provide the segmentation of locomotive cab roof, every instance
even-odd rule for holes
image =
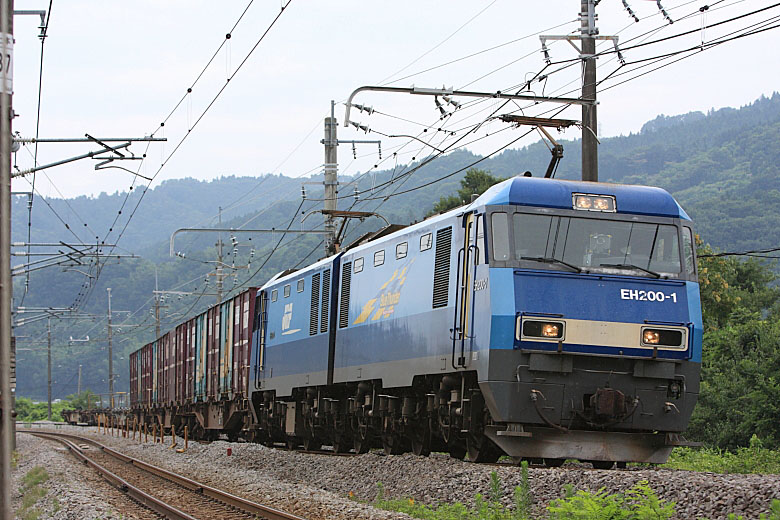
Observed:
[[[522,205],[566,209],[572,209],[573,197],[576,194],[599,195],[615,197],[617,213],[621,213],[678,218],[691,220],[687,214],[667,191],[661,188],[647,186],[548,179],[517,176],[499,183],[491,187],[471,204],[462,209],[468,210],[487,205]]]

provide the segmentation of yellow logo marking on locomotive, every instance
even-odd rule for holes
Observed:
[[[375,298],[368,301],[364,306],[361,313],[358,317],[352,324],[359,324],[365,322],[368,318],[373,310],[374,304],[378,299]]]
[[[364,323],[371,317],[371,321],[374,321],[391,316],[394,312],[395,305],[399,304],[401,297],[401,289],[406,279],[406,274],[414,259],[411,259],[400,271],[396,269],[389,280],[388,280],[379,288],[377,296],[368,301],[363,307],[360,314],[353,323],[353,325]],[[380,308],[374,308],[378,300]]]
[[[380,291],[385,289],[396,277],[398,273],[398,270],[395,270],[391,278],[381,286]]]

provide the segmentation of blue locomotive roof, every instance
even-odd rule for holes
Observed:
[[[494,185],[475,201],[472,206],[511,204],[568,209],[572,209],[572,194],[577,193],[615,196],[618,213],[626,213],[680,218],[690,220],[690,218],[671,195],[666,191],[660,188],[645,186],[558,180],[518,176]]]

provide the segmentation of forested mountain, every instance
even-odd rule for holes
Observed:
[[[780,158],[780,94],[741,108],[658,117],[644,125],[639,134],[603,139],[600,148],[600,177],[601,181],[655,185],[669,190],[696,222],[696,229],[704,241],[724,251],[776,247],[780,242],[780,199],[776,171]],[[187,258],[169,258],[168,241],[172,232],[179,227],[215,227],[219,206],[225,206],[222,227],[300,229],[302,213],[320,208],[322,191],[307,184],[307,200],[300,199],[301,179],[258,173],[257,177],[226,176],[210,182],[187,179],[167,181],[148,191],[120,241],[121,251],[142,255],[141,259],[107,263],[82,306],[83,311],[105,315],[107,300],[106,287],[112,287],[112,309],[134,311],[133,316],[115,315],[114,322],[127,321],[114,336],[114,365],[119,374],[116,389],[127,388],[127,354],[152,338],[155,325],[149,310],[156,279],[160,289],[185,291],[193,295],[171,295],[165,303],[163,329],[214,302],[214,281],[204,282],[215,256],[215,234],[183,234],[176,238],[176,250],[184,252]],[[416,164],[361,176],[340,177],[342,194],[352,194],[354,181],[363,193],[359,202],[350,197],[341,200],[343,208],[378,211],[393,223],[406,224],[423,218],[442,195],[455,195],[469,164],[503,178],[529,170],[542,176],[550,159],[549,150],[540,142],[521,149],[509,150],[487,160],[461,149],[405,175]],[[77,198],[37,200],[33,209],[32,234],[34,242],[78,241],[91,242],[109,232],[107,242],[115,240],[141,196],[141,188],[134,190],[123,207],[126,193]],[[84,386],[99,392],[106,390],[106,330],[104,322],[80,323],[52,320],[55,333],[54,392],[56,398],[75,392],[77,365],[84,365]],[[240,236],[235,265],[252,265],[239,271],[237,281],[259,284],[277,271],[317,259],[322,252],[318,236],[287,237],[273,257],[265,258],[282,236],[276,235]],[[19,394],[44,399],[46,367],[44,321],[17,329],[20,347],[33,349],[19,352]],[[33,273],[24,305],[68,307],[86,282],[82,273],[50,268]],[[579,141],[561,141],[566,150],[556,178],[576,179],[580,177]],[[27,240],[27,200],[18,196],[13,207],[13,241]],[[381,223],[376,218],[359,225],[352,224],[347,234],[347,242]],[[223,236],[227,264],[235,259],[227,236]],[[15,279],[16,304],[25,290],[22,278]],[[449,176],[442,181],[396,196],[386,197]],[[321,217],[313,214],[306,222],[307,228],[321,222]],[[67,338],[79,339],[89,334],[90,342],[69,344]],[[229,279],[225,290],[234,286]]]

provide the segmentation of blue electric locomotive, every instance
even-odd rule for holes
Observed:
[[[364,237],[340,253],[297,271],[280,273],[258,291],[249,380],[251,407],[243,432],[251,439],[314,449],[326,443],[338,451],[363,451],[381,445],[387,453],[444,451],[476,461],[495,461],[501,454],[543,460],[553,466],[568,458],[593,461],[600,468],[627,461],[664,462],[673,446],[686,443],[682,436],[698,396],[702,327],[693,234],[690,218],[667,192],[656,188],[516,177],[497,184],[472,203],[407,227],[392,226]]]

